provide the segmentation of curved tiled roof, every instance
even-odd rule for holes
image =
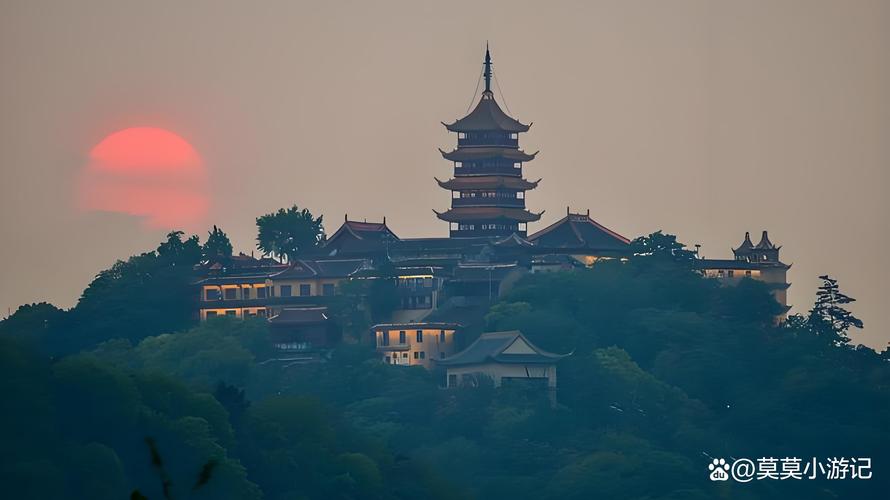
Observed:
[[[524,162],[533,160],[538,152],[530,154],[515,148],[495,147],[463,147],[448,152],[438,149],[445,159],[452,161],[471,161],[488,159],[493,158],[504,158],[516,162]]]
[[[478,176],[461,176],[445,181],[435,178],[440,187],[451,190],[476,189],[493,189],[500,188],[520,190],[528,190],[533,189],[537,186],[541,179],[532,182],[519,177],[510,176],[480,175]]]
[[[527,238],[537,245],[550,248],[577,248],[607,250],[627,250],[630,241],[626,238],[591,219],[589,215],[577,214],[568,214],[567,216],[546,228],[531,235]]]
[[[458,132],[495,131],[514,132],[527,132],[531,126],[522,123],[503,112],[496,102],[492,91],[485,91],[476,107],[465,117],[457,120],[451,124],[443,124],[449,131]]]
[[[571,353],[563,355],[551,353],[543,350],[534,345],[519,331],[513,331],[484,333],[466,349],[437,363],[441,365],[450,366],[473,365],[491,362],[511,364],[550,364],[570,355]],[[519,348],[511,349],[514,345]]]
[[[536,214],[524,209],[516,208],[490,207],[455,207],[443,213],[434,211],[438,217],[442,220],[450,222],[467,222],[505,219],[520,222],[531,222],[539,220],[543,212]]]

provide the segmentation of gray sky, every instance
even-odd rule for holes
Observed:
[[[367,2],[58,2],[1,0],[0,5],[0,276],[1,310],[39,299],[70,307],[94,274],[120,258],[154,247],[164,234],[125,214],[86,213],[75,208],[75,186],[91,148],[111,132],[131,126],[161,126],[186,138],[206,160],[212,200],[207,226],[216,223],[229,233],[237,249],[251,251],[255,216],[295,203],[325,215],[331,233],[348,211],[351,218],[386,219],[399,236],[445,236],[448,228],[430,210],[447,208],[451,195],[437,186],[432,177],[447,178],[451,167],[436,151],[456,143],[438,122],[454,120],[466,111],[478,77],[485,39],[490,41],[497,76],[513,116],[535,125],[523,139],[525,150],[542,152],[526,169],[528,178],[544,180],[526,198],[531,210],[547,210],[532,232],[563,216],[567,204],[630,238],[662,228],[690,244],[701,243],[706,257],[729,257],[747,229],[756,237],[766,228],[789,264],[793,313],[811,306],[819,274],[830,273],[858,301],[854,310],[867,324],[858,340],[881,348],[890,338],[886,313],[890,267],[887,262],[890,137],[890,1],[801,1]]]

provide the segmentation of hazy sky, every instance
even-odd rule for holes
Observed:
[[[544,181],[526,197],[531,210],[547,210],[532,232],[563,216],[567,204],[630,238],[662,228],[690,244],[700,243],[706,257],[729,257],[747,229],[756,237],[766,228],[791,268],[790,301],[799,313],[811,306],[819,274],[830,273],[858,301],[854,310],[867,324],[858,340],[880,348],[890,339],[888,237],[890,146],[890,1],[800,1],[366,2],[0,1],[0,305],[4,314],[24,302],[47,300],[68,308],[96,272],[131,254],[153,248],[165,233],[129,216],[78,211],[75,188],[92,148],[113,131],[132,126],[161,126],[188,139],[207,164],[212,199],[207,224],[220,224],[240,251],[254,248],[255,216],[295,203],[325,215],[327,231],[335,231],[347,211],[352,219],[384,217],[399,236],[446,236],[448,228],[430,210],[447,208],[451,195],[437,186],[432,177],[447,178],[452,168],[436,151],[456,143],[440,123],[465,113],[479,74],[485,39],[491,43],[495,71],[513,116],[535,125],[522,139],[526,151],[542,151],[526,168],[527,177]]]

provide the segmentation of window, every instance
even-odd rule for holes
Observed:
[[[386,364],[390,364],[391,363],[391,359],[390,356],[385,356],[385,362]]]
[[[455,374],[449,374],[448,377],[448,387],[456,387],[457,385],[457,375]]]
[[[290,285],[281,285],[280,288],[280,296],[283,297],[288,297],[292,296],[292,286]]]
[[[732,278],[733,276],[734,278],[734,270],[728,270],[727,273],[728,277]]]
[[[408,358],[408,354],[409,353],[405,352],[401,354],[403,359],[407,359]]]
[[[325,283],[327,284],[323,284],[323,286],[322,295],[327,296],[333,296],[335,293],[335,285],[330,283]]]
[[[419,354],[420,359],[425,359],[425,352],[423,351],[422,350]]]
[[[405,344],[406,342],[406,332],[404,331],[400,331],[399,334],[399,343],[401,344]]]
[[[228,288],[224,289],[224,296],[225,300],[235,300],[236,298],[237,289],[235,288]]]
[[[419,357],[419,352],[415,351],[414,353],[413,351],[413,357],[414,359],[418,359]]]
[[[233,317],[237,315],[237,314],[236,310],[226,310],[225,315],[227,316],[231,316]]]
[[[265,286],[261,286],[256,288],[256,292],[257,298],[262,299],[266,298],[266,291],[267,291]]]
[[[250,288],[248,287],[244,287],[246,288],[242,288],[242,299],[246,299],[244,300],[250,299]]]
[[[445,357],[445,352],[440,352],[439,355],[439,359],[444,359]]]
[[[206,289],[205,292],[205,300],[210,301],[215,301],[220,299],[220,293],[218,289],[214,288],[212,289]]]
[[[752,273],[750,270],[746,270],[745,272],[745,276],[747,277],[751,277]]]
[[[381,338],[382,346],[388,346],[389,344],[389,332],[387,331],[378,332]]]
[[[299,287],[299,292],[300,296],[310,296],[311,294],[311,285],[309,284],[300,284]]]
[[[217,316],[217,312],[215,311],[207,311],[206,313],[206,317],[207,319],[212,318]]]
[[[421,330],[417,330],[416,333],[416,342],[421,343],[423,342],[423,331]]]
[[[445,343],[446,339],[446,334],[445,330],[441,330],[439,334],[439,342],[441,343]]]

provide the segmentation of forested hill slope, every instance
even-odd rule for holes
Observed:
[[[369,346],[345,342],[327,363],[288,367],[263,361],[269,353],[264,322],[219,320],[177,332],[134,335],[124,330],[74,354],[48,356],[46,343],[67,331],[51,306],[32,307],[0,324],[0,391],[6,399],[0,417],[0,478],[8,498],[124,498],[134,493],[161,500],[166,483],[173,498],[321,498],[785,499],[884,498],[888,487],[890,431],[890,366],[885,353],[855,347],[855,325],[840,321],[843,303],[821,304],[812,315],[793,317],[781,327],[772,323],[778,307],[763,283],[746,280],[736,287],[722,287],[691,272],[683,259],[654,255],[625,262],[602,262],[590,270],[527,276],[486,315],[487,330],[519,329],[547,351],[574,353],[558,364],[558,405],[531,388],[441,390],[442,373],[381,364]],[[871,458],[872,479],[761,479],[745,483],[709,481],[708,463],[720,459],[772,457],[825,461],[831,458]],[[101,332],[126,327],[128,317],[103,322]],[[91,330],[83,322],[68,335]]]

